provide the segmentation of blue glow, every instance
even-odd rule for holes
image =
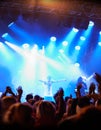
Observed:
[[[76,36],[78,32],[76,32],[75,33],[74,28],[73,28],[71,29],[70,30],[67,34],[67,35],[64,39],[63,41],[65,41],[65,44],[66,46],[59,44],[61,45],[57,48],[61,49],[65,49],[64,50],[68,56],[70,54],[68,54],[73,40]],[[62,43],[63,45],[63,42]]]
[[[4,33],[2,36],[2,38],[4,38],[8,36],[8,33]]]
[[[13,37],[9,34],[7,34],[6,37],[2,37],[7,41],[11,41],[12,43],[16,43],[16,40],[13,38],[15,37]]]
[[[8,27],[10,27],[15,23],[13,22],[9,24]]]
[[[100,30],[98,37],[98,44],[100,44],[101,40],[101,32]]]
[[[24,29],[20,27],[15,24],[12,24],[14,25],[10,27],[11,30],[20,37],[21,37],[22,40],[23,38],[27,40],[30,39],[31,42],[32,37],[31,36],[28,32],[27,33],[25,29],[24,31]]]
[[[76,36],[77,32],[74,32],[74,28],[71,29],[71,30],[67,35],[65,39],[67,41],[69,42],[67,43],[71,43],[74,37]]]
[[[67,79],[67,82],[57,83],[52,85],[53,94],[57,91],[59,86],[63,87],[65,91],[65,96],[69,96],[71,92],[75,98],[74,90],[73,88],[76,80],[79,75],[85,75],[85,73],[89,73],[91,74],[92,72],[97,70],[101,72],[100,66],[101,60],[101,55],[100,57],[101,49],[101,31],[99,32],[98,33],[99,29],[100,26],[96,26],[95,22],[89,21],[89,25],[87,30],[82,30],[74,28],[68,28],[61,25],[61,27],[53,25],[51,27],[47,26],[46,25],[45,27],[46,23],[41,23],[41,20],[42,16],[41,16],[39,21],[32,22],[31,24],[27,22],[24,21],[23,17],[19,17],[19,19],[6,26],[7,30],[6,31],[2,29],[1,29],[2,36],[1,41],[7,40],[4,44],[0,42],[0,60],[1,58],[0,65],[4,66],[9,70],[12,77],[12,79],[8,82],[11,82],[13,87],[14,85],[16,88],[19,84],[23,86],[24,92],[23,99],[25,95],[31,91],[34,94],[32,95],[39,94],[44,97],[45,86],[41,83],[40,84],[39,79],[47,80],[46,79],[47,75],[51,75],[54,80],[65,79]],[[25,49],[22,47],[24,42],[25,43],[29,43],[25,45]],[[8,32],[4,34],[4,32],[2,34],[2,30],[3,31]],[[56,31],[55,33],[53,32]],[[51,38],[49,37],[52,36]],[[2,28],[2,24],[1,27]]]
[[[63,41],[59,46],[58,48],[60,53],[60,50],[62,50],[65,54],[66,48],[67,50],[68,42],[67,41]]]
[[[96,47],[93,52],[93,53],[90,58],[90,62],[89,60],[88,65],[90,66],[90,70],[94,70],[95,68],[95,67],[99,69],[99,68],[101,64],[101,62],[98,61],[101,61],[100,52],[101,54],[101,45],[100,47],[98,43]]]

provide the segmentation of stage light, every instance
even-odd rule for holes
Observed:
[[[25,43],[21,46],[25,49],[29,48],[29,44],[27,43]]]
[[[56,37],[54,36],[53,36],[49,39],[52,41],[56,41]]]
[[[101,46],[101,42],[98,42],[98,45]]]
[[[81,65],[78,63],[73,64],[76,66],[74,67],[79,67]]]
[[[8,26],[9,27],[11,27],[14,23],[15,22],[11,22]]]
[[[80,50],[80,46],[75,46],[76,51],[77,50]]]
[[[101,31],[99,33],[101,36]]]
[[[73,31],[76,32],[80,31],[78,29],[73,27]]]
[[[2,36],[2,38],[6,38],[4,37],[8,36],[8,33],[4,33]]]
[[[64,50],[62,49],[59,50],[60,53],[64,53]]]
[[[83,35],[82,37],[81,35],[80,40],[84,41],[86,39]]]
[[[64,41],[62,42],[63,46],[67,46],[68,44],[68,42],[66,41]]]
[[[94,22],[93,21],[89,21],[89,26],[94,26]]]

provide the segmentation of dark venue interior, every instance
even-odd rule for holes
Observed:
[[[38,94],[44,97],[45,86],[38,80],[46,80],[47,76],[51,76],[56,81],[60,80],[62,82],[54,83],[52,87],[53,94],[55,94],[59,87],[63,87],[65,92],[65,96],[69,96],[71,93],[74,98],[75,96],[75,92],[76,82],[79,76],[83,76],[87,81],[88,87],[92,76],[92,74],[96,72],[101,74],[101,12],[101,1],[85,0],[0,0],[0,93],[4,92],[7,85],[11,86],[11,87],[15,93],[18,86],[22,86],[24,91],[23,100],[25,100],[25,95],[30,92],[34,94],[32,95]]]
[[[101,4],[100,0],[32,0],[0,0],[0,130],[4,130],[5,129],[10,130],[44,130],[48,129],[53,130],[53,129],[62,130],[99,130],[101,127]]]

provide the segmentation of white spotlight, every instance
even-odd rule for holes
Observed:
[[[101,36],[101,31],[99,33]]]
[[[66,41],[64,41],[62,42],[63,46],[67,46],[68,44],[68,42]]]
[[[73,27],[73,31],[76,32],[80,31],[78,29]]]
[[[25,43],[21,46],[25,49],[29,48],[29,44],[27,43]]]
[[[53,36],[49,39],[52,41],[56,41],[56,37],[54,36]]]
[[[11,27],[14,23],[15,22],[11,22],[8,26],[9,27]]]
[[[80,46],[75,46],[76,51],[77,50],[80,50]]]
[[[82,37],[81,35],[80,40],[84,41],[86,39],[83,35]]]
[[[81,65],[78,63],[73,64],[77,67],[79,67]]]
[[[2,38],[6,38],[4,37],[8,36],[8,33],[4,33],[2,36]]]
[[[98,42],[98,45],[101,46],[101,42]]]
[[[89,26],[94,26],[94,22],[93,21],[89,21]]]
[[[59,50],[60,53],[64,53],[64,50],[62,49]]]

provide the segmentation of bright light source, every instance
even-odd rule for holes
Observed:
[[[49,39],[52,41],[56,41],[56,37],[54,36],[53,36]]]
[[[73,64],[77,67],[79,67],[81,65],[78,63]]]
[[[75,32],[76,32],[80,31],[76,28],[73,28],[74,33]]]
[[[83,35],[82,37],[81,35],[80,40],[84,41],[86,39]]]
[[[75,46],[76,51],[77,50],[80,50],[80,46]]]
[[[99,33],[101,36],[101,31]]]
[[[2,38],[5,38],[8,34],[9,33],[4,33],[2,36]]]
[[[101,46],[101,42],[98,42],[98,45]]]
[[[29,48],[29,44],[27,43],[25,43],[21,46],[25,49]]]
[[[94,22],[93,21],[89,21],[89,26],[94,26]]]
[[[11,27],[14,23],[15,22],[11,22],[8,26],[9,27]]]
[[[62,49],[59,50],[60,53],[64,53],[64,50]]]
[[[68,42],[66,41],[64,41],[62,42],[63,46],[67,46],[68,44]]]

